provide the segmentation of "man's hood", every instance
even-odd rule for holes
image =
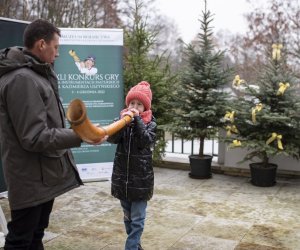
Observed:
[[[0,50],[0,77],[9,72],[23,67],[28,67],[42,75],[46,75],[49,74],[50,68],[52,67],[50,64],[41,62],[40,60],[28,51],[26,50],[22,47],[11,47],[4,49]]]
[[[23,52],[23,48],[21,47],[13,47],[9,48],[3,49],[0,51],[0,77],[7,73],[11,71],[22,67],[26,67],[28,65],[28,61],[27,61]]]

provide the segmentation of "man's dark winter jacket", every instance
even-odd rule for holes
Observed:
[[[152,149],[155,143],[156,131],[156,123],[153,117],[151,122],[145,125],[139,116],[134,119],[132,124],[116,134],[107,139],[110,143],[118,143],[113,168],[111,192],[113,196],[121,200],[135,201],[140,200],[150,200],[153,195],[154,177],[152,162]]]
[[[8,190],[8,199],[12,210],[20,209],[37,205],[48,201],[82,184],[77,171],[71,152],[68,148],[81,146],[81,139],[70,129],[65,128],[65,121],[63,108],[59,99],[57,78],[50,64],[40,62],[38,58],[20,48],[15,47],[0,51],[0,145],[4,174]]]

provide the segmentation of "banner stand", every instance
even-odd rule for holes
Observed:
[[[64,28],[60,28],[61,32],[59,54],[61,55],[56,59],[54,67],[58,80],[60,97],[64,108],[67,109],[70,102],[74,99],[80,99],[84,102],[87,112],[87,116],[93,124],[98,124],[102,127],[113,123],[115,119],[119,117],[120,112],[124,107],[123,65],[123,29],[117,29]],[[84,143],[78,148],[73,148],[72,150],[80,176],[84,182],[91,181],[103,181],[110,180],[112,172],[114,158],[116,149],[116,145],[105,142],[100,145],[92,145]]]

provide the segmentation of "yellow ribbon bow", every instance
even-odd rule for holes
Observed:
[[[275,60],[280,60],[281,56],[281,50],[283,47],[283,45],[281,44],[273,44],[272,47],[273,51],[272,49],[272,59]]]
[[[232,83],[233,88],[234,87],[237,87],[241,85],[241,84],[245,82],[242,78],[241,80],[239,75],[236,75]]]
[[[235,111],[229,112],[230,111],[226,111],[225,117],[224,115],[225,120],[230,120],[232,124],[234,121],[234,117]]]
[[[279,84],[279,88],[277,92],[277,95],[283,95],[285,91],[289,86],[290,88],[290,84],[288,83],[284,83],[280,82]]]
[[[282,141],[281,143],[282,135],[278,134],[274,132],[273,132],[271,137],[266,141],[267,146],[268,145],[276,139],[277,139],[277,145],[279,149],[283,150]]]
[[[228,126],[226,126],[227,133],[226,134],[229,138],[231,136],[231,132],[235,133],[239,133],[239,132],[236,127],[235,125],[230,126],[229,124]]]
[[[255,108],[252,108],[252,122],[255,123],[256,123],[256,113],[262,110],[263,105],[260,103],[258,104],[257,104]]]
[[[241,141],[237,140],[233,140],[233,142],[229,145],[232,147],[240,147],[241,145]]]

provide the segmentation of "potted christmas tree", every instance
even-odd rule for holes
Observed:
[[[226,129],[228,138],[234,133],[234,137],[230,147],[244,147],[248,149],[246,156],[244,160],[260,160],[250,164],[251,181],[253,185],[260,186],[273,186],[276,182],[276,175],[277,165],[270,162],[273,156],[281,154],[299,159],[300,149],[300,126],[299,103],[299,96],[297,96],[294,85],[295,80],[288,66],[282,44],[273,44],[268,55],[266,63],[259,69],[258,78],[256,83],[259,88],[251,88],[249,84],[245,81],[236,76],[233,85],[238,89],[241,85],[245,90],[245,95],[243,99],[236,101],[233,110],[234,116],[231,120],[226,117],[227,123]]]
[[[205,8],[202,13],[201,26],[201,30],[198,36],[198,40],[192,44],[189,44],[186,48],[186,53],[187,65],[186,70],[182,73],[180,82],[175,90],[174,99],[174,121],[170,130],[185,139],[199,139],[200,143],[198,154],[192,154],[189,156],[191,169],[190,177],[195,178],[211,178],[211,163],[213,155],[204,155],[204,143],[205,139],[213,138],[217,136],[218,130],[222,125],[221,120],[227,105],[227,95],[224,90],[225,84],[229,82],[230,70],[223,69],[222,65],[224,61],[224,51],[216,51],[213,42],[213,33],[210,25],[213,19],[211,13],[207,8],[205,0]]]

